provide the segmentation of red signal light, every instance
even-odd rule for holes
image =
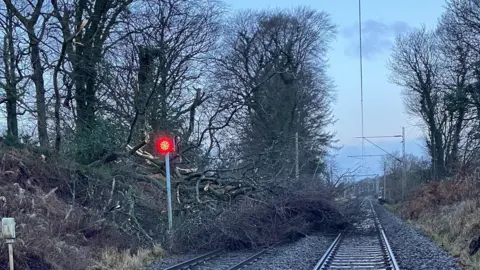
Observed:
[[[160,154],[165,155],[171,152],[173,152],[175,151],[174,147],[174,143],[172,139],[168,137],[161,137],[157,139],[155,144],[156,148],[156,149]]]

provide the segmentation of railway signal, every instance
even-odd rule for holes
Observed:
[[[171,152],[174,152],[175,150],[174,141],[170,137],[164,136],[165,137],[161,137],[156,140],[156,148],[159,153],[163,155],[167,155]]]
[[[158,153],[165,156],[165,170],[166,174],[167,196],[168,218],[168,224],[169,232],[172,228],[173,222],[172,208],[171,191],[170,166],[170,153],[175,152],[175,142],[171,137],[167,136],[163,136],[158,138],[155,142],[155,146]]]

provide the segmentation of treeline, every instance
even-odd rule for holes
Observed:
[[[419,119],[425,135],[425,140],[430,160],[422,160],[412,157],[407,163],[409,174],[410,187],[416,183],[420,184],[429,181],[436,181],[464,173],[471,172],[478,165],[480,140],[479,132],[480,116],[480,46],[480,2],[468,0],[447,0],[445,6],[445,11],[441,16],[435,29],[428,29],[424,27],[416,28],[399,35],[396,39],[389,63],[389,67],[391,71],[391,81],[403,88],[403,95],[406,108],[409,113]],[[392,162],[388,174],[400,180],[398,174],[401,164]],[[389,187],[397,185],[400,181],[393,181]]]
[[[233,170],[240,168],[269,178],[292,175],[295,165],[292,153],[298,145],[299,174],[321,174],[324,170],[323,158],[331,145],[334,136],[325,129],[332,123],[332,82],[326,74],[326,56],[329,44],[337,30],[326,13],[303,7],[288,10],[228,12],[222,2],[211,0],[111,0],[47,1],[5,0],[0,5],[0,34],[2,38],[0,72],[0,84],[6,127],[5,142],[13,145],[24,144],[32,145],[70,157],[85,165],[103,159],[113,152],[131,148],[161,132],[171,132],[176,136],[178,151],[176,161],[195,165],[200,168],[218,166]]]

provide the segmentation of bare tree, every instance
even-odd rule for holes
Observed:
[[[449,17],[450,23],[450,27],[457,29],[461,31],[463,36],[462,39],[467,44],[470,49],[475,51],[478,55],[480,52],[480,39],[478,38],[480,34],[480,4],[478,1],[470,0],[446,0],[446,9],[445,16]]]
[[[472,130],[469,121],[476,119],[472,113],[472,108],[468,89],[473,80],[472,65],[474,62],[474,52],[470,47],[466,41],[465,29],[460,29],[451,14],[447,12],[441,18],[437,31],[437,35],[439,39],[439,46],[442,56],[443,70],[441,78],[444,93],[445,111],[448,116],[446,120],[444,133],[446,146],[446,167],[452,174],[454,169],[459,169],[461,165],[460,154],[460,148],[462,139]]]
[[[124,0],[120,1],[106,0],[97,0],[92,3],[86,0],[81,0],[74,4],[69,1],[65,1],[59,4],[57,0],[51,0],[54,16],[60,25],[65,51],[72,68],[71,74],[75,91],[74,97],[69,87],[64,105],[69,107],[73,98],[75,99],[76,107],[76,125],[77,131],[84,131],[92,128],[95,124],[95,112],[97,108],[97,86],[99,85],[98,74],[98,66],[101,62],[106,52],[118,41],[112,33],[120,23],[125,22],[119,18],[129,20],[123,16],[129,12],[128,7],[134,0]],[[125,35],[120,35],[117,39],[123,39]]]
[[[3,66],[2,70],[4,79],[5,82],[0,85],[5,92],[5,96],[0,102],[6,104],[7,117],[7,134],[15,140],[18,139],[19,132],[18,130],[17,107],[19,96],[18,84],[24,79],[21,73],[19,75],[18,64],[21,58],[21,54],[15,46],[15,33],[14,16],[11,9],[5,9],[5,16],[4,20],[1,20],[1,25],[4,31],[3,44],[2,50]]]
[[[402,192],[403,165],[401,161],[399,153],[395,153],[391,156],[385,156],[382,161],[381,165],[385,167],[384,175],[381,176],[380,185],[382,188],[386,188],[387,199],[397,201],[402,199]],[[426,183],[432,180],[432,173],[429,158],[418,157],[413,155],[406,155],[407,167],[407,174],[406,193],[410,194]]]
[[[135,96],[135,105],[138,117],[138,126],[144,131],[147,123],[149,129],[157,132],[168,129],[179,134],[184,142],[189,140],[194,128],[195,113],[200,105],[207,100],[210,95],[198,88],[202,83],[208,65],[207,54],[213,50],[219,37],[220,21],[222,13],[221,5],[214,1],[188,1],[166,0],[162,1],[147,1],[150,8],[145,15],[145,21],[138,22],[153,26],[139,35],[134,42],[144,45],[138,47],[140,70],[138,79],[139,87]]]
[[[30,56],[31,64],[33,69],[32,80],[34,82],[36,91],[36,107],[38,131],[39,142],[42,147],[47,147],[49,143],[48,143],[47,120],[45,95],[44,74],[44,70],[40,53],[40,44],[48,18],[43,18],[41,29],[37,29],[37,24],[40,18],[44,1],[42,0],[37,1],[35,5],[31,2],[27,5],[34,10],[29,17],[24,16],[10,0],[5,0],[7,7],[17,18],[25,28],[28,36],[30,49]]]
[[[444,112],[443,101],[444,96],[441,90],[441,82],[440,77],[442,72],[441,55],[438,45],[438,39],[433,32],[423,27],[398,36],[395,43],[389,62],[389,67],[392,73],[390,79],[394,83],[403,87],[406,108],[408,112],[422,119],[428,131],[426,142],[432,158],[433,169],[436,176],[442,176],[445,171],[445,156],[446,152],[443,132],[447,116]]]
[[[244,107],[235,120],[235,128],[239,131],[237,135],[241,144],[239,149],[246,157],[259,152],[266,165],[262,168],[270,173],[287,175],[293,171],[293,154],[295,147],[295,133],[299,134],[299,142],[301,154],[301,168],[312,173],[318,165],[318,159],[324,155],[331,141],[331,134],[325,132],[324,127],[332,122],[330,113],[331,89],[328,78],[325,74],[324,55],[328,47],[328,43],[335,34],[335,29],[327,14],[306,8],[298,8],[293,10],[269,12],[240,12],[230,24],[224,47],[228,48],[218,62],[216,77],[230,100],[240,100]]]

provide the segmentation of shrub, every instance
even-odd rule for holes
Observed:
[[[455,181],[451,180],[447,180],[440,182],[433,182],[426,184],[413,195],[406,205],[401,211],[401,215],[409,219],[416,219],[424,212],[436,209],[440,206],[447,205],[464,200],[475,197],[480,190],[478,182],[474,176],[466,176],[462,177],[458,177]]]
[[[65,156],[71,157],[81,164],[88,164],[100,159],[109,153],[120,148],[125,142],[127,135],[118,123],[111,122],[111,120],[97,119],[97,123],[91,130],[80,130],[75,133],[68,134],[65,138],[62,151]]]

